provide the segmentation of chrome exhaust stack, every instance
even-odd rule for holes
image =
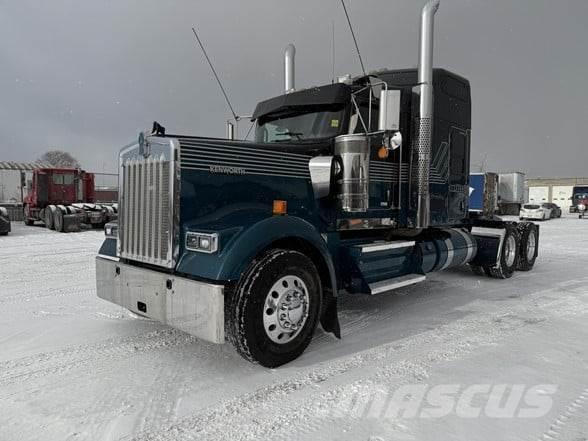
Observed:
[[[295,56],[296,50],[294,44],[289,44],[286,48],[284,54],[284,91],[286,94],[295,91]]]
[[[433,59],[434,37],[434,17],[440,5],[440,0],[431,0],[423,7],[421,15],[418,72],[418,84],[415,89],[419,96],[419,115],[415,123],[416,133],[413,142],[413,155],[416,155],[416,173],[417,199],[416,228],[427,228],[430,223],[430,204],[429,181],[433,127]]]

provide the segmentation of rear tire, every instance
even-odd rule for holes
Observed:
[[[239,354],[248,360],[272,368],[285,364],[297,358],[306,348],[310,342],[318,322],[322,295],[322,290],[318,273],[312,261],[300,252],[274,248],[253,261],[249,268],[243,275],[225,305],[226,328],[229,341],[233,344]]]
[[[54,213],[54,229],[59,232],[64,232],[64,217],[63,219],[64,214],[61,208],[60,207],[56,207],[56,209]]]
[[[44,210],[44,222],[47,229],[53,230],[54,228],[54,222],[56,207],[53,205],[48,205]]]
[[[490,277],[501,279],[511,278],[517,267],[519,258],[520,240],[520,236],[516,227],[511,224],[506,224],[505,227],[506,231],[499,258],[499,261],[495,267],[485,267],[484,269],[487,275]]]
[[[530,271],[533,267],[538,254],[539,240],[539,231],[536,225],[532,223],[522,223],[518,225],[518,230],[520,235],[519,258],[517,270],[524,271]]]

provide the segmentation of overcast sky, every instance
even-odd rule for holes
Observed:
[[[196,26],[238,113],[250,114],[256,102],[282,92],[282,52],[288,42],[297,45],[296,88],[329,83],[331,78],[331,21],[335,21],[336,74],[361,73],[339,0],[158,1],[154,0],[0,0],[0,160],[32,161],[49,148],[61,148],[74,154],[90,171],[115,171],[117,151],[157,119],[169,132],[224,137],[225,121],[230,114],[189,28]],[[585,176],[588,156],[585,139],[588,126],[588,0],[443,0],[436,21],[435,65],[454,71],[471,80],[473,100],[472,170],[485,160],[488,171],[524,170],[531,176]],[[418,38],[418,19],[423,0],[348,0],[348,7],[367,69],[416,67]]]

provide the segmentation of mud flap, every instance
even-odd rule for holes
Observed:
[[[332,333],[339,339],[341,339],[340,324],[338,319],[337,306],[337,297],[333,296],[329,293],[325,298],[323,306],[323,309],[320,320],[321,325],[324,331]]]
[[[80,221],[79,217],[75,214],[66,214],[64,215],[63,216],[63,231],[66,232],[76,232],[80,231]]]

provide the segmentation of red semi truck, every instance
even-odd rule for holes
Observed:
[[[61,168],[38,168],[33,171],[32,183],[30,184],[28,193],[24,201],[24,220],[26,225],[32,225],[37,221],[42,221],[47,228],[63,232],[79,231],[84,226],[95,226],[100,227],[117,217],[117,205],[111,205],[95,204],[95,198],[94,175],[81,169]]]

